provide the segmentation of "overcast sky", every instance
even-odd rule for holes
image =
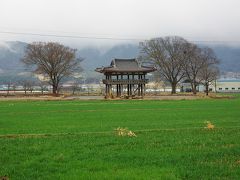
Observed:
[[[79,36],[98,37],[108,37],[128,39],[142,39],[160,36],[173,35],[177,35],[193,41],[228,41],[232,42],[240,41],[240,0],[0,0],[0,32],[38,33],[45,34]],[[77,38],[44,37],[25,35],[17,35],[0,33],[0,41],[16,40],[29,42],[42,40],[81,44],[86,43],[106,44],[113,40],[89,40]]]

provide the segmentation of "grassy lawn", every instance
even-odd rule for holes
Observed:
[[[240,175],[240,95],[233,99],[217,99],[166,101],[135,100],[123,101],[5,101],[0,101],[0,176],[6,175],[13,179],[116,179],[239,179]],[[136,133],[137,137],[120,137],[113,133],[116,127],[126,127]],[[204,129],[204,121],[211,121],[216,127],[212,130]]]

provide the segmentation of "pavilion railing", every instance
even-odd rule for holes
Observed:
[[[130,80],[126,79],[120,79],[116,80],[118,79],[114,79],[108,80],[104,79],[103,82],[105,84],[110,84],[114,85],[121,84],[145,84],[149,82],[149,80],[147,79],[128,79]]]

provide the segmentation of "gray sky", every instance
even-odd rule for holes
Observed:
[[[178,35],[193,41],[240,41],[240,0],[0,0],[0,31],[48,34],[82,36],[99,37],[130,38],[142,39],[160,36],[173,35]],[[74,38],[67,38],[45,37],[21,35],[13,35],[0,33],[0,41],[13,40],[17,40],[29,42],[34,41],[49,40],[75,44],[94,43],[99,45],[119,42],[119,41],[99,40],[90,40]]]

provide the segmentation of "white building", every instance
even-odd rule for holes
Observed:
[[[236,93],[240,92],[240,79],[228,79],[230,80],[225,79],[221,79],[214,82],[209,86],[209,91],[216,92]],[[185,83],[181,83],[182,91],[185,92],[191,92],[191,84],[188,82],[183,82]],[[205,90],[205,87],[203,85],[199,85],[197,88],[197,91],[202,92],[206,91]]]
[[[236,79],[234,80],[218,80],[216,83],[216,85],[213,85],[209,88],[213,88],[212,89],[214,92],[216,87],[216,92],[229,92],[233,93],[236,92],[240,92],[240,79]]]

